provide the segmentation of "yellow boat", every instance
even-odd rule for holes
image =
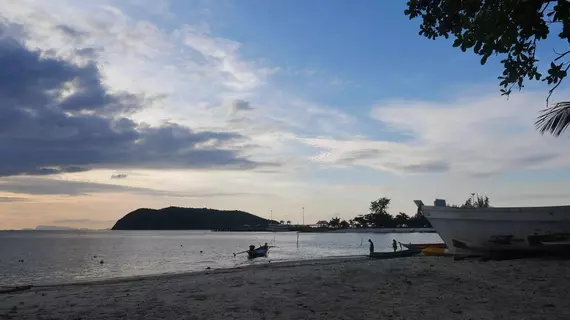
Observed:
[[[423,255],[430,256],[452,256],[453,254],[446,248],[429,247],[422,250]]]

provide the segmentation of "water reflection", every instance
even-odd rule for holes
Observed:
[[[297,234],[293,232],[281,233],[246,233],[191,231],[18,231],[16,232],[0,232],[0,285],[10,285],[26,283],[37,284],[79,281],[141,275],[204,270],[206,267],[217,268],[233,267],[251,263],[265,263],[269,260],[275,261],[320,258],[324,257],[368,254],[368,238],[375,242],[376,251],[390,251],[392,238],[402,242],[437,242],[442,241],[437,234],[372,234],[350,233],[342,234],[320,233],[299,233],[299,246],[297,246]],[[258,246],[266,242],[277,247],[270,249],[269,258],[248,261],[245,255],[238,255],[234,257],[233,253],[246,250],[250,244]],[[24,263],[17,262],[24,258]]]

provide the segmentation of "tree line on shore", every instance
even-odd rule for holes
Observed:
[[[400,211],[395,217],[387,212],[390,204],[391,198],[383,197],[370,203],[369,212],[368,214],[359,215],[349,220],[343,220],[338,217],[335,217],[328,221],[328,227],[337,229],[354,228],[399,228],[403,227],[414,228],[431,228],[431,224],[423,215],[420,209],[412,216]],[[483,208],[490,207],[488,196],[473,195],[461,205],[449,205],[447,206],[458,208]]]

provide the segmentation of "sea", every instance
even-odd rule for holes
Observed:
[[[222,232],[200,231],[0,231],[0,286],[33,285],[42,285],[79,282],[136,276],[179,273],[210,269],[229,268],[280,261],[291,261],[368,254],[369,248],[367,240],[371,239],[375,245],[375,251],[392,251],[391,244],[393,239],[405,243],[422,243],[441,242],[441,238],[435,233],[308,233],[286,232]],[[234,254],[248,249],[249,245],[259,246],[266,242],[275,247],[271,248],[267,257],[248,260],[246,254]]]

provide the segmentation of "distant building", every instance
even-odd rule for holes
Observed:
[[[324,228],[328,227],[329,225],[328,221],[321,220],[323,221],[319,221],[316,223],[317,227]]]

